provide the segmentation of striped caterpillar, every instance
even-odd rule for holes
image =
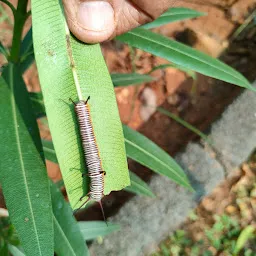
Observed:
[[[86,196],[89,198],[80,206],[78,210],[90,200],[94,200],[94,201],[98,202],[101,208],[104,220],[106,221],[104,211],[102,205],[101,200],[103,196],[104,188],[104,175],[106,174],[103,169],[95,136],[90,113],[90,108],[88,102],[91,96],[89,96],[86,101],[80,100],[76,103],[71,99],[70,99],[74,105],[76,114],[77,115],[80,131],[82,141],[82,145],[88,170],[88,174],[84,174],[81,176],[88,175],[90,179],[90,192],[86,195],[81,197],[80,201]]]

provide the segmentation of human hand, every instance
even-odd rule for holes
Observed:
[[[83,0],[85,1],[77,0],[63,0],[64,7],[68,25],[72,33],[80,40],[87,43],[96,43],[105,41],[130,30],[143,24],[151,21],[155,19],[159,16],[166,10],[173,5],[176,0]]]

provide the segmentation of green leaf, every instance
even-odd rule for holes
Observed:
[[[154,21],[152,22],[141,26],[142,28],[149,29],[155,28],[169,23],[184,20],[194,18],[202,16],[205,16],[205,13],[199,12],[191,9],[185,8],[171,8],[167,10],[167,11]]]
[[[236,255],[243,249],[245,245],[248,241],[249,240],[256,236],[252,234],[255,232],[255,227],[251,225],[249,225],[243,229],[238,238],[236,242],[235,248],[234,250],[234,254]]]
[[[3,46],[1,42],[0,43],[0,53],[2,53],[7,60],[9,54],[7,49]]]
[[[56,155],[52,141],[46,140],[43,139],[42,141],[44,153],[46,159],[53,162],[58,164],[57,156]]]
[[[10,64],[4,71],[3,75],[0,79],[0,93],[2,97],[0,104],[1,113],[0,134],[3,143],[0,148],[0,154],[2,157],[0,163],[0,177],[4,195],[11,220],[17,231],[26,255],[40,255],[44,256],[48,255],[53,256],[53,228],[50,196],[48,180],[46,170],[43,162],[38,152],[40,152],[41,144],[37,126],[31,110],[31,106],[28,93],[17,66]],[[37,139],[33,141],[32,137]]]
[[[34,52],[32,38],[32,28],[30,28],[22,42],[21,47],[21,61],[20,68],[22,73],[24,73],[30,66],[34,61]]]
[[[142,28],[136,28],[129,32],[117,37],[117,40],[121,41],[130,45],[141,49],[155,55],[166,59],[174,63],[211,77],[212,77],[250,89],[255,90],[248,81],[245,77],[235,70],[222,62],[207,55],[192,48],[161,35]]]
[[[168,68],[174,68],[180,70],[184,72],[189,76],[193,78],[195,81],[196,79],[196,73],[193,71],[187,68],[183,67],[180,66],[173,63],[169,63],[167,64],[163,64],[153,67],[151,71],[148,72],[148,74],[150,74],[155,71],[160,69],[160,70]]]
[[[89,255],[88,249],[85,243],[84,244],[84,239],[80,230],[78,224],[73,216],[73,213],[68,203],[64,199],[62,195],[56,185],[52,181],[50,186],[52,199],[52,204],[54,216],[53,218],[54,226],[54,245],[55,251],[58,256],[64,256],[68,255],[73,256],[82,256]]]
[[[186,176],[180,166],[166,153],[155,144],[144,136],[137,132],[124,125],[123,124],[123,129],[125,138],[126,152],[128,157],[134,160],[151,169],[156,172],[166,176],[172,179],[179,184],[180,184],[191,189]],[[149,196],[154,196],[147,184],[143,181],[138,178],[135,174],[130,172],[131,186],[127,187],[126,186],[126,190],[139,194],[143,194]],[[43,140],[42,141],[46,159],[57,163],[57,159],[55,154],[53,145],[51,141]]]
[[[125,152],[123,133],[117,107],[113,85],[102,55],[101,50],[99,45],[89,45],[81,43],[71,36],[68,30],[64,15],[62,10],[61,1],[55,0],[32,0],[33,40],[38,71],[51,133],[63,178],[71,205],[73,209],[78,208],[84,201],[79,201],[80,197],[87,194],[89,188],[85,177],[83,180],[81,173],[85,172],[86,168],[78,124],[73,105],[69,100],[70,97],[76,102],[80,99],[86,100],[90,95],[90,107],[91,119],[104,171],[106,172],[104,185],[104,194],[108,194],[113,190],[119,190],[130,185],[129,176]]]
[[[32,106],[36,117],[40,117],[45,115],[45,108],[43,100],[43,96],[42,93],[38,92],[39,93],[30,92],[29,94],[31,102],[32,102]]]
[[[155,197],[155,196],[146,182],[145,182],[139,177],[134,173],[132,172],[130,172],[130,175],[131,185],[125,188],[126,191],[130,192],[135,194],[142,195],[150,197]]]
[[[97,221],[85,221],[81,222],[78,222],[79,226],[85,240],[92,240],[100,236],[105,236],[115,231],[120,230],[120,226],[116,224],[110,223],[109,222],[107,226],[105,222]]]
[[[112,81],[115,87],[122,86],[126,86],[131,85],[144,83],[151,82],[155,80],[152,76],[135,73],[125,74],[119,73],[115,73],[117,74],[111,74]]]
[[[12,256],[25,256],[25,254],[17,247],[9,244],[8,247],[10,253],[11,251]]]
[[[149,168],[155,172],[163,175],[168,177],[172,180],[181,185],[192,190],[193,190],[190,185],[188,180],[184,172],[178,164],[165,152],[154,143],[150,140],[141,134],[133,130],[127,126],[123,124],[123,129],[125,137],[125,143],[127,156],[132,159]]]

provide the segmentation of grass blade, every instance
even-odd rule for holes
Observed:
[[[125,74],[119,73],[115,73],[117,74],[111,74],[111,78],[113,83],[115,87],[122,86],[126,86],[138,84],[151,82],[155,80],[152,76],[135,73]]]
[[[155,196],[146,182],[145,182],[139,177],[134,173],[132,172],[130,172],[130,175],[131,185],[125,188],[124,190],[135,194],[142,195],[150,197],[155,197]]]
[[[26,255],[30,255],[53,256],[53,229],[51,205],[49,186],[45,167],[41,157],[37,152],[40,152],[41,144],[37,126],[32,112],[29,97],[18,67],[13,64],[9,64],[9,66],[4,70],[3,75],[0,79],[0,92],[2,96],[1,105],[1,111],[0,134],[3,139],[3,143],[0,149],[0,153],[2,157],[0,164],[0,177],[4,195],[11,220],[17,231]],[[32,137],[38,139],[33,141]]]
[[[68,100],[71,98],[76,101],[81,98],[85,100],[90,96],[90,106],[91,118],[99,151],[101,158],[104,171],[106,172],[104,185],[104,194],[108,194],[113,190],[119,190],[130,184],[124,144],[123,134],[115,97],[113,85],[102,55],[101,50],[99,45],[87,45],[75,39],[69,32],[62,9],[61,1],[55,0],[32,0],[33,39],[35,54],[44,101],[52,137],[55,149],[65,185],[72,208],[78,208],[83,202],[80,201],[80,197],[87,194],[89,188],[87,183],[80,173],[84,173],[86,169],[77,121],[74,110],[74,105]]]
[[[154,143],[147,138],[141,134],[133,130],[127,126],[123,125],[123,129],[125,138],[125,143],[127,156],[137,162],[149,168],[155,172],[166,176],[178,184],[190,189],[193,190],[190,185],[188,180],[184,172],[180,166],[165,152]]]
[[[166,59],[180,66],[185,67],[208,76],[212,77],[243,87],[253,90],[255,90],[248,81],[245,77],[235,70],[222,62],[207,55],[192,48],[161,35],[145,29],[140,28],[136,28],[129,32],[117,37],[117,40],[121,41],[130,45],[141,49],[155,55]]]
[[[171,118],[189,130],[196,134],[202,139],[208,143],[211,144],[211,142],[207,135],[203,133],[198,129],[181,118],[174,114],[164,109],[165,108],[158,107],[157,110],[158,111],[163,114]]]
[[[101,221],[84,221],[82,222],[78,222],[79,226],[85,240],[91,240],[95,239],[100,236],[105,236],[115,231],[120,230],[120,226],[116,224],[110,223],[109,222],[107,226],[106,223]]]
[[[152,22],[141,26],[141,28],[148,29],[150,29],[158,27],[169,23],[183,20],[200,17],[201,16],[205,16],[205,13],[199,12],[198,11],[186,8],[171,8],[167,10],[167,11],[154,21]]]

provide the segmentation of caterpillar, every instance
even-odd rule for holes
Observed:
[[[86,101],[80,99],[76,104],[70,97],[70,99],[74,105],[77,117],[80,130],[80,134],[82,142],[82,147],[84,152],[85,160],[88,170],[88,174],[84,174],[81,176],[88,175],[90,179],[90,190],[88,194],[81,197],[80,201],[86,196],[89,198],[76,210],[78,210],[84,206],[89,200],[93,200],[99,203],[103,216],[105,223],[106,221],[104,211],[102,205],[101,200],[104,195],[104,175],[106,174],[102,167],[102,163],[97,145],[93,127],[91,119],[90,108],[88,102],[91,96],[89,96]]]

